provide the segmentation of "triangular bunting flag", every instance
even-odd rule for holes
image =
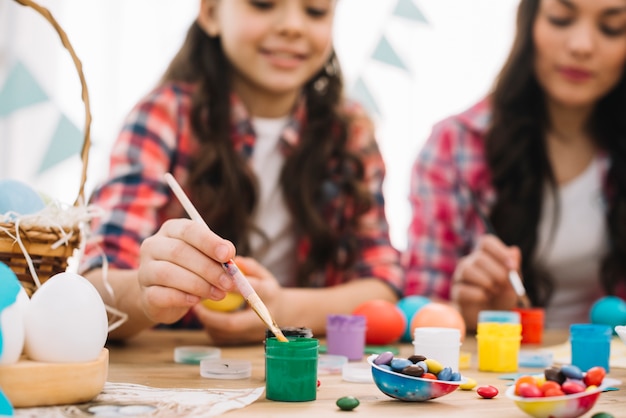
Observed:
[[[379,109],[373,96],[365,83],[360,76],[353,87],[350,95],[357,101],[367,109],[370,113],[375,114],[379,116],[381,115],[380,109]]]
[[[382,36],[372,56],[372,58],[382,62],[402,69],[407,70],[407,68],[401,59],[396,53],[393,49],[391,45],[387,40],[385,36]]]
[[[411,20],[425,23],[429,23],[425,17],[418,7],[414,4],[412,0],[399,0],[396,5],[393,15],[401,17]]]
[[[68,158],[79,154],[84,140],[83,135],[79,128],[70,121],[65,115],[61,115],[53,136],[48,145],[48,148],[38,170],[38,174],[44,173],[43,172]]]
[[[18,61],[13,67],[0,91],[0,117],[3,117],[17,110],[40,102],[47,101],[48,97],[28,69],[22,63]]]

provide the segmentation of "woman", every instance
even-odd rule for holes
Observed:
[[[509,270],[520,271],[529,297],[534,305],[546,308],[546,326],[565,327],[574,322],[587,322],[590,305],[603,294],[624,294],[626,275],[626,86],[624,78],[626,54],[626,0],[521,0],[518,11],[516,36],[511,52],[489,96],[468,110],[438,123],[414,164],[410,197],[414,212],[409,232],[409,244],[404,260],[407,270],[407,294],[417,293],[452,301],[458,306],[470,329],[475,329],[478,311],[486,309],[510,309],[516,307],[518,297],[508,279]],[[487,214],[496,234],[488,234],[476,208]]]
[[[263,341],[266,327],[250,308],[230,313],[211,311],[199,303],[204,299],[220,300],[235,287],[220,265],[238,254],[246,256],[235,259],[280,326],[309,326],[315,335],[324,334],[327,313],[350,313],[358,304],[371,299],[397,300],[404,282],[398,253],[390,244],[381,188],[385,169],[373,133],[373,125],[358,105],[344,100],[340,73],[332,45],[332,29],[336,0],[201,0],[200,14],[189,30],[187,39],[157,88],[133,109],[114,148],[109,179],[95,194],[92,202],[106,210],[107,215],[92,225],[97,242],[88,249],[84,269],[107,303],[129,314],[128,322],[111,334],[111,338],[124,338],[155,324],[202,325],[216,344],[236,344]],[[167,186],[162,175],[172,171],[214,233],[186,218],[183,210]],[[104,269],[100,250],[106,257],[109,269]],[[107,281],[114,292],[107,291]]]

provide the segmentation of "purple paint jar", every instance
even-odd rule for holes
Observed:
[[[326,329],[327,353],[329,354],[346,356],[350,360],[362,360],[364,354],[366,330],[366,317],[361,315],[343,315],[338,314],[327,316]]]

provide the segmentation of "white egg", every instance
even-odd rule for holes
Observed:
[[[0,262],[0,364],[6,365],[16,363],[19,359],[23,351],[25,336],[25,322],[24,317],[28,306],[29,300],[27,295],[16,276],[10,268],[4,264]]]
[[[89,362],[98,358],[106,341],[108,330],[107,315],[104,303],[94,286],[86,278],[74,273],[64,272],[51,277],[33,294],[25,318],[25,354],[34,361],[67,363],[74,362]]]

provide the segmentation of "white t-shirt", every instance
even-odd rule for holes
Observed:
[[[555,204],[553,195],[546,188],[540,224],[536,260],[547,270],[554,280],[555,290],[546,310],[546,328],[566,328],[573,323],[589,323],[589,310],[594,301],[601,297],[602,293],[599,277],[599,268],[601,260],[608,250],[608,230],[606,221],[602,187],[602,171],[599,159],[594,159],[584,172],[574,179],[558,188],[557,194],[560,204],[559,222],[554,231],[549,230],[554,224],[554,212]]]
[[[284,162],[284,157],[279,148],[280,135],[288,120],[287,118],[270,119],[262,118],[252,118],[252,124],[257,137],[251,160],[252,168],[259,181],[259,197],[257,207],[253,217],[253,224],[262,231],[265,237],[258,233],[252,232],[249,238],[253,257],[271,271],[282,285],[291,285],[294,277],[296,261],[296,240],[292,218],[285,203],[280,183],[280,175]]]

